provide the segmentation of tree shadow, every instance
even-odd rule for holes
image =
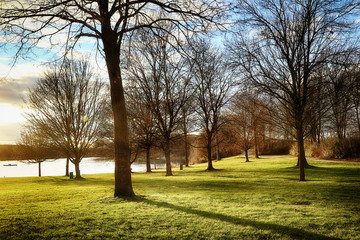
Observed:
[[[210,169],[206,169],[202,171],[204,172],[216,172],[223,171],[223,169],[217,169],[214,168]]]
[[[182,206],[175,205],[170,203],[157,201],[148,199],[143,196],[137,196],[132,198],[128,198],[125,200],[139,202],[162,208],[166,208],[187,213],[188,214],[194,214],[206,218],[226,222],[237,225],[247,226],[251,226],[257,228],[257,229],[268,230],[288,236],[292,239],[307,239],[330,240],[339,240],[339,238],[325,236],[323,235],[287,226],[276,224],[246,219],[239,218],[218,213],[216,213],[200,210]]]

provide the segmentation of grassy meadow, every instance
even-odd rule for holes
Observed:
[[[85,180],[76,180],[60,177],[0,178],[0,239],[260,239],[360,239],[360,164],[309,161],[312,166],[306,170],[307,181],[299,183],[295,157],[280,156],[257,159],[251,158],[248,164],[243,157],[233,157],[214,162],[214,167],[219,171],[205,172],[206,164],[195,165],[181,170],[175,169],[173,177],[166,177],[163,169],[150,174],[142,173],[133,173],[133,185],[137,197],[126,199],[116,199],[112,197],[114,181],[112,174],[84,175]]]

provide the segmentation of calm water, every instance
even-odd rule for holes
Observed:
[[[0,177],[23,177],[38,176],[38,163],[28,163],[25,161],[0,161]],[[80,170],[81,174],[109,173],[113,173],[115,166],[113,160],[105,160],[102,158],[84,158],[80,164]],[[41,176],[61,176],[65,175],[66,159],[58,159],[54,160],[48,160],[41,163]],[[136,162],[131,165],[133,172],[142,171],[146,170],[146,167],[144,163],[136,163]],[[74,164],[70,163],[69,172],[74,172],[75,176],[75,169]],[[164,164],[156,164],[157,169],[164,167]],[[16,166],[3,166],[9,164],[16,164]],[[152,168],[156,167],[152,163]]]

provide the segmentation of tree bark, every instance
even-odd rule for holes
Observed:
[[[359,104],[356,104],[355,106],[357,123],[358,129],[358,135],[360,138],[360,118],[359,114],[360,116],[359,111]]]
[[[208,166],[207,170],[209,171],[214,170],[214,168],[212,162],[212,152],[211,139],[212,137],[210,136],[212,135],[208,136],[207,149],[208,165]]]
[[[146,172],[150,173],[151,171],[152,173],[151,169],[150,154],[150,147],[147,147],[146,150]]]
[[[38,167],[39,177],[41,177],[41,162],[38,162]]]
[[[185,144],[184,148],[185,152],[185,166],[188,167],[189,167],[189,155],[188,142],[187,135],[187,131],[184,131],[184,139],[185,143],[183,144]]]
[[[170,139],[165,139],[164,151],[165,155],[166,167],[166,176],[171,176],[173,175],[172,172],[170,156]]]
[[[297,130],[298,153],[298,164],[300,172],[300,176],[299,180],[301,181],[305,181],[305,168],[308,164],[306,160],[305,154],[304,143],[303,135],[302,130],[298,129]]]
[[[105,57],[110,83],[111,101],[114,120],[114,139],[115,161],[115,182],[114,197],[130,197],[135,195],[133,191],[131,178],[130,157],[130,152],[128,132],[127,113],[120,69],[120,47],[117,43],[117,38],[116,34],[112,32],[109,23],[108,28],[103,26],[102,30],[103,34],[103,41]]]
[[[310,166],[309,165],[306,158],[305,153],[304,142],[304,140],[302,145],[303,145],[302,149],[303,147],[303,157],[304,167]],[[295,166],[299,167],[300,165],[300,153],[299,142],[297,142],[298,146],[298,156],[297,165]]]
[[[248,150],[246,146],[244,150],[245,151],[245,155],[246,161],[244,162],[251,162],[249,161]]]
[[[258,142],[258,139],[256,130],[254,130],[254,148],[255,158],[259,158]]]
[[[75,159],[74,163],[75,167],[75,171],[76,175],[75,179],[82,179],[80,172],[80,161],[77,159]]]
[[[70,163],[69,157],[67,157],[66,162],[66,167],[65,176],[69,176],[69,161]]]

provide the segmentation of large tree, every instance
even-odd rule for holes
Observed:
[[[67,39],[66,43],[76,44],[79,38],[87,37],[95,39],[98,43],[98,50],[104,57],[106,63],[110,84],[111,100],[114,119],[115,171],[115,197],[134,195],[131,181],[130,156],[128,133],[127,115],[120,64],[120,56],[123,49],[125,38],[138,29],[147,29],[160,28],[159,23],[172,21],[179,28],[183,30],[198,30],[203,28],[205,23],[216,21],[226,7],[222,2],[215,0],[207,1],[203,0],[191,1],[180,0],[176,1],[112,0],[88,0],[84,1],[74,0],[32,0],[28,1],[16,0],[10,0],[0,6],[1,17],[0,26],[2,33],[9,37],[8,41],[18,43],[19,50],[16,55],[23,53],[40,42],[42,38],[49,37],[51,41],[53,36],[61,33]]]
[[[258,0],[248,1],[238,1],[237,8],[240,15],[239,21],[244,27],[228,46],[233,55],[233,63],[240,67],[245,79],[255,87],[267,93],[279,103],[281,113],[279,116],[294,130],[293,134],[298,143],[299,155],[300,181],[305,181],[305,169],[306,161],[304,147],[304,139],[308,132],[310,124],[314,119],[312,105],[309,104],[309,99],[314,99],[311,95],[315,94],[318,83],[317,70],[327,62],[332,61],[334,56],[340,55],[347,51],[346,41],[351,39],[349,30],[353,25],[355,19],[351,20],[351,16],[357,9],[360,2],[353,0],[346,1],[334,0],[302,0],[298,1],[272,0]]]
[[[84,61],[72,61],[66,60],[66,61],[50,70],[43,78],[39,79],[34,87],[30,89],[25,103],[30,110],[26,116],[29,123],[30,127],[36,129],[39,135],[52,141],[68,158],[75,166],[76,178],[81,178],[80,171],[80,162],[94,142],[101,136],[101,124],[107,117],[105,113],[108,102],[104,97],[105,91],[105,84],[99,80],[94,79],[89,69],[89,65]]]

